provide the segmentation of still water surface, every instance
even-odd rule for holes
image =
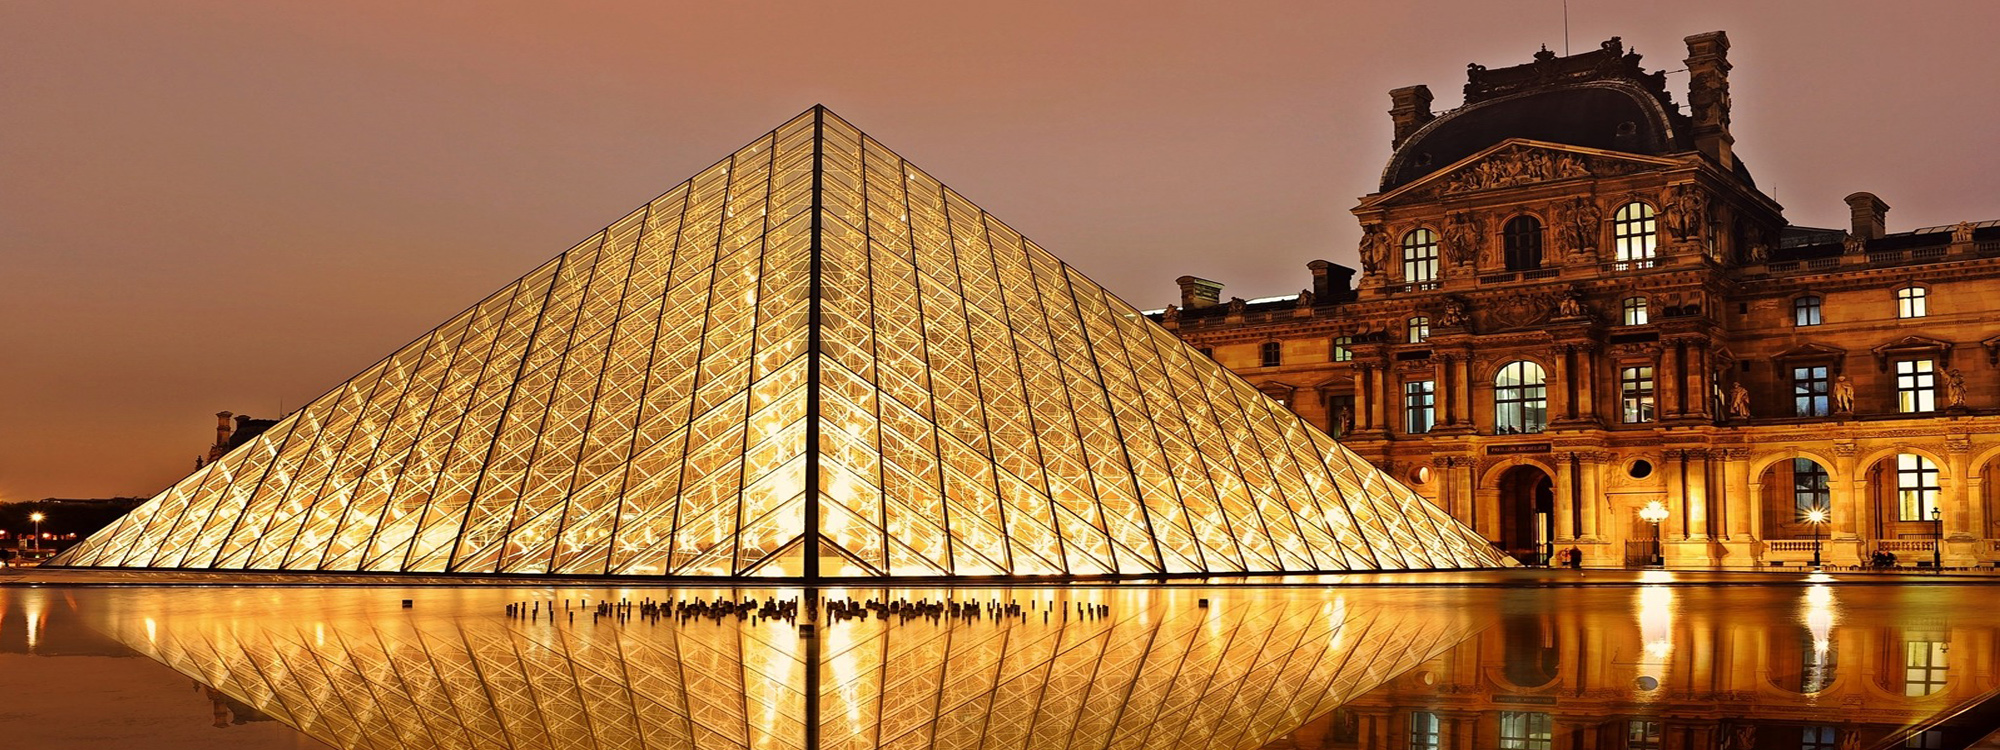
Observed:
[[[646,748],[1391,748],[1395,750],[1857,750],[1903,744],[1911,728],[1978,703],[2000,686],[1993,656],[2000,615],[1986,586],[1780,586],[1031,588],[821,590],[823,599],[981,602],[978,615],[823,618],[810,636],[787,618],[642,616],[638,602],[793,600],[798,590],[583,588],[0,588],[0,677],[13,697],[0,705],[0,746],[11,748]],[[1976,737],[1948,725],[1917,745],[1963,746]],[[634,603],[628,616],[594,614],[605,603]],[[530,619],[508,615],[508,604],[528,604]]]

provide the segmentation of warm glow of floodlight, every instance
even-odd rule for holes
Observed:
[[[1806,514],[1806,521],[1816,524],[1823,523],[1827,520],[1827,514],[1825,510],[1818,508],[1811,508]]]
[[[45,514],[38,512],[30,514],[30,520],[38,523],[45,520]]]
[[[1656,524],[1661,522],[1668,516],[1668,511],[1662,502],[1655,500],[1650,502],[1639,511],[1639,515],[1643,520]]]

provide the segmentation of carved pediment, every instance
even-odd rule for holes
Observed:
[[[1781,362],[1788,361],[1821,361],[1825,360],[1840,361],[1846,357],[1847,351],[1841,348],[1817,343],[1807,343],[1776,354],[1773,359]]]
[[[1570,146],[1516,138],[1504,141],[1423,178],[1378,197],[1371,204],[1425,200],[1582,177],[1621,175],[1679,165],[1677,160]]]
[[[1937,357],[1937,365],[1941,367],[1949,365],[1949,358],[1954,345],[1950,342],[1923,336],[1912,335],[1899,338],[1874,347],[1870,350],[1877,362],[1878,369],[1886,371],[1891,358],[1929,354]]]

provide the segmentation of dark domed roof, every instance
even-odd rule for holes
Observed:
[[[1381,189],[1387,191],[1414,181],[1505,140],[1519,138],[1622,152],[1653,155],[1689,150],[1684,130],[1675,127],[1676,112],[1670,112],[1651,94],[1631,84],[1615,81],[1597,81],[1558,88],[1523,92],[1467,106],[1448,113],[1414,133],[1396,151],[1384,172]]]

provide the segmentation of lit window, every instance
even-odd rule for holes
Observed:
[[[1654,258],[1657,245],[1657,227],[1655,215],[1651,206],[1639,201],[1623,205],[1614,215],[1614,241],[1615,259],[1619,261],[1648,261]]]
[[[1627,750],[1658,750],[1661,746],[1661,722],[1642,719],[1630,719],[1628,723],[1627,741],[1626,746]]]
[[[1429,432],[1434,423],[1435,411],[1435,398],[1434,381],[1424,380],[1405,382],[1405,392],[1406,432],[1410,434],[1421,434]]]
[[[1350,348],[1353,342],[1350,336],[1337,336],[1331,340],[1331,362],[1350,362],[1353,358],[1353,354]]]
[[[1807,295],[1796,298],[1793,302],[1794,321],[1796,326],[1816,326],[1822,324],[1822,301],[1820,297],[1815,295]]]
[[[1541,433],[1546,427],[1546,379],[1543,367],[1531,361],[1516,361],[1503,365],[1495,378],[1495,430],[1497,434]]]
[[[1645,325],[1649,322],[1648,307],[1648,301],[1643,297],[1629,297],[1621,300],[1621,307],[1623,324],[1628,326]]]
[[[1279,366],[1282,362],[1281,345],[1277,342],[1264,342],[1260,348],[1260,357],[1261,365],[1265,367],[1272,367]]]
[[[1928,359],[1904,360],[1896,362],[1896,383],[1898,398],[1898,410],[1903,413],[1916,413],[1929,412],[1935,410],[1935,395],[1936,385],[1933,361]]]
[[[1828,725],[1803,726],[1800,750],[1834,750],[1836,743],[1837,732],[1835,727]]]
[[[1430,332],[1430,323],[1428,318],[1423,316],[1409,318],[1407,326],[1409,343],[1421,343],[1428,339]]]
[[[1623,420],[1626,423],[1649,423],[1655,421],[1655,391],[1654,368],[1650,366],[1633,366],[1620,369],[1620,385]]]
[[[1835,644],[1831,641],[1817,641],[1809,631],[1802,637],[1801,650],[1803,668],[1799,685],[1799,692],[1808,694],[1820,692],[1831,686],[1837,675],[1837,652]]]
[[[1829,367],[1822,366],[1798,366],[1792,368],[1792,376],[1794,396],[1795,416],[1804,417],[1815,417],[1826,416],[1830,413],[1829,390]]]
[[[1431,711],[1410,711],[1410,750],[1438,750],[1439,740],[1443,737],[1442,722],[1438,721],[1438,715]]]
[[[1499,750],[1552,750],[1553,723],[1550,713],[1501,711],[1499,717]]]
[[[1825,514],[1830,508],[1830,477],[1827,471],[1812,459],[1796,458],[1791,461],[1794,490],[1795,522],[1806,522],[1811,511],[1817,510]]]
[[[1927,316],[1927,290],[1922,287],[1912,285],[1900,288],[1896,292],[1898,318],[1917,318]]]
[[[1540,269],[1542,263],[1544,228],[1540,221],[1531,216],[1524,215],[1511,218],[1503,227],[1503,252],[1506,271],[1524,271]]]
[[[1405,283],[1418,284],[1434,284],[1439,276],[1439,251],[1436,234],[1431,230],[1424,227],[1407,232],[1402,241],[1403,273]]]
[[[1948,669],[1946,643],[1937,641],[1906,641],[1905,686],[1905,696],[1917,697],[1931,695],[1944,691]]]
[[[1903,521],[1931,521],[1933,512],[1938,508],[1937,502],[1941,491],[1939,484],[1939,471],[1935,463],[1922,455],[1903,453],[1896,456],[1896,482],[1898,502],[1898,520]]]

